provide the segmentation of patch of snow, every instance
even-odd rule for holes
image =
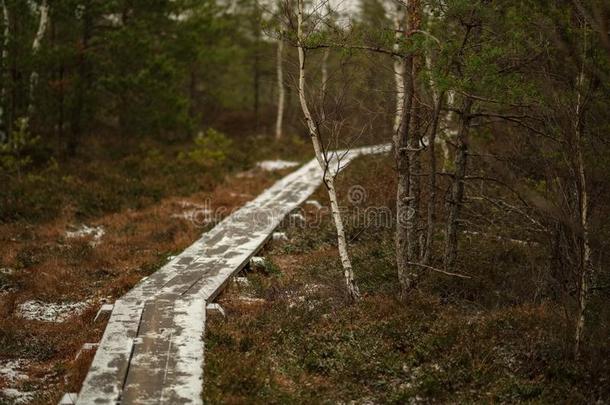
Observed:
[[[89,305],[89,301],[65,303],[47,303],[36,300],[29,300],[19,305],[17,311],[18,315],[24,319],[31,320],[49,322],[63,322],[70,318],[83,312]]]
[[[312,206],[317,209],[321,209],[322,207],[322,205],[316,200],[307,200],[304,204]]]
[[[0,361],[0,379],[10,384],[27,379],[28,377],[23,371],[27,364],[24,360],[16,360]]]
[[[287,235],[283,232],[274,232],[272,236],[272,239],[275,241],[288,241],[288,239]]]
[[[274,171],[281,170],[294,167],[299,165],[299,163],[294,161],[274,160],[269,160],[265,161],[257,162],[257,167],[265,171]]]
[[[235,283],[244,286],[250,286],[250,281],[245,277],[235,277],[234,280]]]
[[[253,267],[264,267],[266,263],[266,259],[264,257],[254,256],[250,258],[250,265]]]
[[[66,231],[65,236],[70,239],[89,237],[93,238],[90,243],[93,247],[97,246],[100,242],[105,233],[103,226],[98,226],[90,227],[84,224],[71,231]]]
[[[5,388],[0,391],[0,395],[6,399],[10,400],[10,403],[17,405],[30,403],[34,398],[34,392],[23,391],[13,388]]]
[[[267,301],[261,298],[252,297],[241,295],[237,297],[237,301],[238,300],[244,303],[251,304],[262,304],[266,302]]]

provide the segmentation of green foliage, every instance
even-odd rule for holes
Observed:
[[[34,136],[30,133],[27,120],[21,118],[17,124],[15,129],[6,143],[0,143],[0,174],[3,170],[6,175],[19,174],[32,163],[32,154],[35,148],[39,146],[40,137]]]
[[[189,159],[201,167],[208,168],[224,163],[229,155],[232,145],[232,141],[227,136],[210,127],[207,131],[199,133],[194,139],[195,147],[187,153]]]

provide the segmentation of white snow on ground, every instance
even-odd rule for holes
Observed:
[[[257,162],[257,167],[265,171],[272,171],[281,170],[294,167],[299,165],[299,163],[294,161],[274,160],[269,160],[265,161]]]
[[[93,239],[90,243],[93,247],[97,246],[100,242],[105,233],[104,227],[100,226],[90,227],[83,224],[82,226],[76,227],[71,231],[66,231],[65,236],[70,239],[79,238],[90,237]]]
[[[35,300],[30,300],[19,305],[17,309],[17,313],[20,317],[28,320],[32,320],[48,322],[63,322],[70,318],[83,312],[90,304],[88,301],[67,303],[47,303]]]
[[[0,391],[0,400],[5,398],[11,402],[7,402],[16,405],[31,403],[34,398],[34,392],[21,391],[17,389],[13,388],[6,388],[1,390]]]
[[[3,400],[10,401],[7,403],[16,404],[24,404],[32,401],[34,394],[33,392],[21,391],[13,387],[28,379],[28,377],[23,370],[27,365],[24,360],[9,360],[7,361],[0,361],[0,380],[4,385],[8,385],[12,388],[5,388],[0,390],[0,403],[4,403]]]
[[[22,360],[9,360],[5,361],[0,361],[0,380],[11,384],[18,381],[23,380],[28,378],[26,374],[23,371],[26,365],[26,362]]]
[[[266,264],[266,260],[264,257],[254,256],[250,258],[250,265],[253,267],[260,267],[264,268]]]

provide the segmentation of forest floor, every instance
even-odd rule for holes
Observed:
[[[284,224],[289,241],[272,243],[262,251],[266,263],[248,272],[249,285],[231,284],[219,298],[228,317],[211,317],[207,324],[204,399],[207,403],[325,403],[534,402],[601,403],[610,398],[608,348],[604,341],[596,342],[580,364],[571,359],[563,309],[542,298],[535,287],[511,285],[514,273],[537,264],[539,259],[529,246],[465,237],[462,270],[473,276],[472,280],[449,279],[437,274],[427,274],[418,291],[405,301],[398,300],[391,222],[378,216],[394,203],[394,187],[390,157],[358,158],[340,177],[339,186],[353,261],[363,299],[353,306],[344,295],[334,230],[327,210],[308,203],[303,207],[304,221]],[[81,183],[116,205],[114,211],[86,213],[87,201],[95,201],[95,194],[39,222],[12,221],[0,224],[0,403],[56,403],[63,392],[77,392],[94,352],[78,353],[84,343],[99,341],[106,321],[93,322],[98,308],[104,302],[114,300],[191,243],[210,226],[198,220],[201,210],[224,206],[227,212],[251,199],[292,168],[275,173],[253,168],[255,160],[231,167],[210,168],[208,182],[189,189],[195,173],[180,167],[163,175],[153,168],[171,164],[168,158],[147,148],[151,160],[138,182],[157,184],[173,180],[185,189],[159,188],[157,198],[124,197],[114,185],[126,180],[116,173],[125,161],[96,162],[90,172],[101,170],[115,174],[113,181]],[[254,158],[304,156],[302,145],[292,146],[286,151],[263,151]],[[320,188],[313,198],[326,206],[326,193]],[[357,202],[352,192],[354,184],[359,186]],[[133,176],[127,163],[124,176]],[[74,179],[86,178],[87,169],[84,175],[72,174]],[[219,176],[216,169],[231,174]]]
[[[340,193],[354,267],[363,300],[351,305],[345,296],[332,222],[327,209],[317,213],[312,205],[305,208],[306,223],[284,225],[289,241],[269,245],[262,254],[265,258],[265,267],[246,272],[250,285],[233,284],[218,298],[227,313],[226,318],[213,317],[207,322],[204,403],[340,403],[344,404],[405,403],[605,403],[610,398],[608,348],[603,340],[593,342],[591,356],[579,363],[572,361],[563,310],[524,285],[520,293],[510,288],[487,291],[488,283],[498,285],[498,280],[532,265],[531,248],[523,244],[467,238],[463,245],[466,265],[460,270],[472,276],[472,280],[455,279],[436,274],[426,274],[418,291],[404,301],[398,299],[392,226],[385,221],[371,222],[370,212],[380,212],[379,207],[392,207],[394,195],[393,176],[382,177],[379,173],[392,173],[391,157],[367,157],[355,161],[340,178]],[[366,192],[354,206],[353,185]],[[324,203],[328,199],[321,188],[313,198]]]
[[[219,163],[209,167],[201,167],[185,162],[176,163],[178,150],[190,147],[186,144],[167,151],[160,145],[129,148],[118,156],[114,146],[91,145],[87,150],[101,154],[95,158],[73,163],[49,173],[45,167],[36,174],[52,183],[41,191],[24,179],[18,185],[27,185],[22,196],[32,198],[32,203],[3,200],[3,215],[15,218],[0,224],[0,404],[27,403],[56,404],[63,392],[78,392],[87,371],[94,351],[80,351],[84,344],[99,341],[105,327],[105,318],[94,322],[97,311],[103,303],[112,302],[188,246],[217,221],[256,196],[292,169],[269,170],[255,165],[255,158],[276,157],[279,152],[264,149],[248,161]],[[50,213],[42,209],[44,200],[57,199],[49,202]],[[129,183],[138,183],[139,191],[130,190]],[[300,148],[289,143],[285,147],[294,151]],[[208,218],[208,211],[214,211],[218,217]],[[76,190],[66,187],[66,183],[74,183]]]

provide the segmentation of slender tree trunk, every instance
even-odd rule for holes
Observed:
[[[411,127],[408,142],[408,152],[407,152],[409,172],[409,187],[408,208],[409,214],[407,218],[408,244],[408,258],[409,262],[419,262],[421,251],[420,241],[421,229],[421,176],[422,172],[421,167],[421,151],[422,147],[421,142],[422,138],[421,127],[421,112],[422,108],[417,90],[414,90],[411,118]],[[407,287],[411,289],[416,286],[421,270],[419,266],[410,265],[407,275]],[[412,77],[414,84],[419,72],[418,58],[414,58]]]
[[[324,182],[327,189],[331,205],[331,211],[337,232],[339,253],[344,273],[344,278],[350,299],[357,300],[360,296],[358,288],[355,282],[353,269],[347,248],[347,242],[338,203],[337,195],[334,182],[334,175],[332,171],[329,167],[329,162],[323,149],[318,128],[314,121],[309,109],[306,97],[306,57],[305,50],[303,46],[304,38],[302,26],[303,22],[303,0],[297,0],[298,4],[297,21],[297,42],[299,62],[299,81],[298,86],[300,103],[311,138],[316,157],[324,173]]]
[[[285,105],[285,93],[283,73],[283,53],[284,43],[283,38],[280,37],[278,41],[277,48],[277,58],[276,62],[277,66],[277,74],[278,96],[278,101],[276,121],[275,136],[277,140],[281,139],[282,135],[283,120]]]
[[[456,141],[457,145],[457,149],[454,164],[455,168],[450,195],[448,203],[448,213],[446,233],[444,262],[446,271],[451,271],[455,264],[457,258],[459,227],[460,215],[464,194],[464,184],[467,165],[469,142],[470,123],[471,119],[470,114],[473,102],[470,98],[466,98],[463,109],[460,115],[460,125]]]
[[[451,152],[449,147],[449,143],[457,138],[458,135],[455,129],[455,113],[451,110],[445,112],[441,112],[441,123],[442,129],[440,132],[440,139],[439,143],[441,147],[443,155],[443,170],[448,171],[450,166],[451,158]],[[447,98],[446,103],[449,108],[455,108],[455,93],[452,89],[447,92]]]
[[[321,101],[320,99],[321,107],[321,119],[323,123],[326,118],[326,107],[325,109],[326,103],[327,90],[328,76],[328,61],[330,54],[330,48],[326,48],[324,51],[321,63]]]
[[[411,74],[413,63],[412,55],[408,54],[405,58],[404,63],[404,95],[401,118],[398,131],[394,134],[394,149],[397,174],[396,215],[397,215],[395,240],[398,277],[401,288],[401,294],[404,296],[410,288],[408,276],[409,267],[408,244],[409,228],[408,228],[410,212],[409,211],[409,163],[407,154],[409,133],[411,118],[411,112],[413,100],[413,83],[411,79]]]
[[[410,263],[419,261],[420,249],[419,250],[420,184],[421,164],[420,160],[421,140],[421,128],[420,105],[415,94],[416,90],[415,84],[419,68],[419,57],[410,53],[404,59],[404,71],[403,80],[404,92],[400,123],[394,137],[395,160],[398,173],[396,202],[397,208],[396,249],[398,276],[403,298],[414,288],[419,277],[420,268]],[[407,10],[407,31],[419,30],[421,22],[421,6],[419,0],[410,1]]]
[[[43,0],[39,8],[40,15],[38,28],[32,45],[32,58],[36,57],[40,49],[42,41],[46,32],[49,20],[49,6],[47,0]],[[34,111],[34,95],[39,79],[39,73],[34,67],[30,75],[27,107],[26,112],[27,110],[26,123],[30,119]]]
[[[253,68],[253,106],[255,118],[255,127],[258,132],[260,125],[260,78],[261,74],[260,69],[260,54],[261,48],[260,44],[261,30],[260,12],[258,2],[255,2],[255,13],[254,38],[254,54],[252,70]]]
[[[429,49],[425,54],[425,65],[430,78],[429,81],[433,104],[433,113],[428,146],[429,150],[430,170],[428,182],[429,193],[427,207],[427,224],[422,255],[422,263],[426,265],[430,264],[433,245],[436,217],[436,184],[437,168],[436,143],[439,142],[443,150],[445,161],[448,159],[448,146],[445,137],[437,137],[439,129],[439,122],[441,119],[441,112],[445,95],[444,91],[439,90],[437,83],[434,78],[432,54],[433,44],[429,44]],[[429,25],[428,30],[431,31],[431,26],[436,18],[433,13],[430,6],[425,6],[424,11]]]
[[[405,93],[404,77],[405,71],[405,63],[404,58],[398,57],[394,57],[394,63],[393,61],[396,97],[396,109],[393,127],[394,133],[398,133],[403,115],[403,109]],[[394,16],[395,39],[393,47],[395,52],[400,51],[400,42],[403,35],[401,31],[403,30],[404,16],[403,5],[397,4]]]
[[[9,140],[8,126],[5,122],[6,83],[6,76],[7,65],[10,28],[9,12],[6,4],[6,0],[2,0],[2,7],[3,35],[1,56],[0,75],[0,143]]]
[[[90,74],[89,63],[87,54],[91,35],[92,26],[91,3],[87,2],[84,9],[83,18],[82,34],[78,60],[78,76],[76,90],[76,101],[72,113],[72,132],[67,146],[68,156],[74,156],[84,130],[83,125],[84,106],[86,102],[90,85]]]
[[[432,251],[436,217],[435,213],[436,203],[436,174],[437,168],[436,147],[436,138],[438,129],[440,114],[442,107],[442,102],[444,95],[436,93],[436,97],[433,97],[434,107],[433,117],[429,140],[429,154],[430,164],[428,205],[427,210],[427,226],[424,251],[422,257],[423,264],[430,265]]]
[[[586,321],[586,313],[589,295],[589,285],[592,279],[593,274],[592,259],[592,250],[590,245],[589,230],[589,199],[587,189],[587,183],[584,158],[583,153],[583,136],[584,114],[583,98],[581,94],[585,78],[584,69],[581,71],[577,81],[577,87],[578,91],[574,124],[575,140],[574,144],[575,148],[577,172],[577,180],[579,221],[582,234],[580,238],[580,250],[581,252],[578,309],[576,328],[574,352],[577,359],[580,355],[583,337]]]

